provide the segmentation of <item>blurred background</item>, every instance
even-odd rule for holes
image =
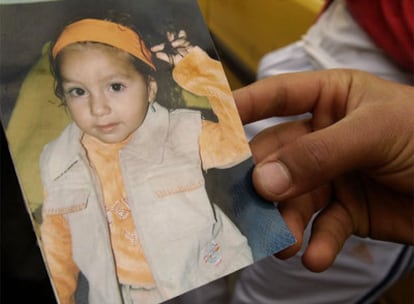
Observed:
[[[256,1],[240,0],[198,0],[202,12],[214,40],[222,61],[225,65],[229,80],[233,89],[251,82],[255,80],[258,63],[263,56],[268,53],[298,40],[315,21],[324,3],[324,0],[308,0],[270,1],[260,0]]]

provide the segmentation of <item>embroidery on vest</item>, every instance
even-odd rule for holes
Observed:
[[[118,200],[108,209],[107,210],[107,214],[109,223],[113,222],[112,221],[112,214],[116,216],[120,219],[123,220],[127,219],[130,213],[130,209],[127,203],[125,198],[121,198],[123,199]],[[111,215],[108,215],[108,213],[111,213]]]
[[[205,247],[204,251],[204,255],[203,259],[205,263],[210,264],[215,266],[220,264],[222,260],[221,248],[219,244],[214,240],[213,240]]]
[[[130,232],[125,230],[124,233],[125,238],[132,244],[130,245],[137,246],[138,244],[138,236],[136,232]]]

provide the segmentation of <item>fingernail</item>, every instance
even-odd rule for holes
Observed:
[[[281,194],[288,190],[291,184],[291,178],[288,170],[285,165],[284,165],[279,162],[270,162],[272,163],[267,163],[257,168],[257,173],[261,181],[263,187],[268,191],[275,194]]]

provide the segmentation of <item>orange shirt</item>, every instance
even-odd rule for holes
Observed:
[[[106,144],[91,136],[85,134],[82,139],[82,143],[86,149],[89,160],[93,166],[101,184],[108,223],[110,230],[111,242],[115,259],[116,269],[120,283],[149,288],[155,286],[153,277],[143,252],[126,197],[119,161],[119,152],[127,143],[129,138],[121,143],[111,144]]]

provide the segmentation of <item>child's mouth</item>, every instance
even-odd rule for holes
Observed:
[[[112,131],[117,127],[118,123],[108,123],[110,124],[98,125],[97,126],[97,127],[101,132],[108,133]]]

